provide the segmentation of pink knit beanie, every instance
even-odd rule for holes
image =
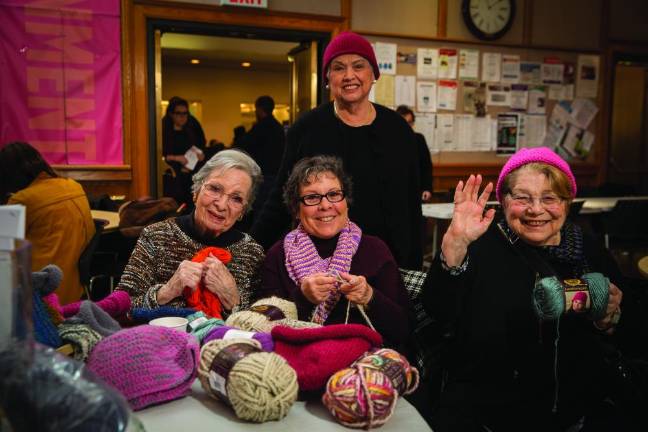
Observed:
[[[375,79],[379,79],[380,72],[373,48],[368,40],[361,36],[353,32],[347,31],[339,34],[327,45],[323,57],[323,64],[322,73],[324,85],[328,83],[327,72],[329,66],[333,59],[341,55],[348,54],[356,54],[366,59],[370,64],[373,70]]]
[[[503,167],[498,178],[496,188],[496,196],[500,204],[503,200],[502,191],[504,180],[510,173],[526,164],[535,163],[544,163],[555,167],[564,173],[567,177],[570,183],[571,188],[572,198],[576,197],[577,187],[575,178],[567,162],[552,150],[546,147],[539,147],[535,148],[523,148],[512,155]]]
[[[282,326],[273,327],[271,334],[275,342],[275,352],[285,358],[289,364],[297,373],[300,390],[317,390],[323,388],[331,375],[340,370],[347,367],[367,351],[382,344],[382,338],[380,334],[363,325],[357,324],[338,324],[314,328],[306,328],[298,329]]]
[[[199,359],[199,347],[197,339],[189,334],[165,327],[142,325],[120,331],[100,341],[92,351],[87,363],[89,368],[125,396],[134,410],[138,410],[147,406],[173,400],[187,395],[197,374],[197,366]]]

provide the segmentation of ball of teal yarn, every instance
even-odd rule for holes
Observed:
[[[608,289],[610,283],[609,279],[600,273],[593,272],[584,274],[582,277],[587,283],[589,288],[591,304],[590,317],[592,320],[597,321],[603,318],[606,314],[609,297],[609,293]]]
[[[563,285],[555,275],[537,280],[533,290],[533,304],[535,312],[539,319],[544,320],[555,320],[559,318],[565,310],[565,297]]]
[[[208,333],[213,329],[225,325],[225,323],[223,320],[215,318],[207,318],[204,312],[200,311],[188,316],[187,317],[189,323],[187,327],[189,332],[197,338],[200,343],[201,343]]]

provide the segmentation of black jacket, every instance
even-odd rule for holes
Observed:
[[[285,145],[285,135],[283,127],[274,117],[270,115],[260,120],[241,138],[239,147],[249,153],[251,157],[255,160],[260,167],[264,176],[272,176],[276,175],[279,169],[283,154]]]
[[[433,192],[433,178],[432,165],[430,151],[428,147],[424,136],[419,133],[415,133],[417,144],[417,148],[419,160],[420,172],[420,178],[421,192],[426,191]]]
[[[373,104],[376,110],[376,120],[369,126],[370,150],[367,154],[358,154],[346,126],[334,116],[333,105],[330,101],[312,110],[299,119],[288,132],[286,149],[275,187],[265,206],[260,218],[252,230],[252,235],[267,249],[290,229],[290,216],[282,201],[282,189],[295,163],[302,158],[321,154],[338,156],[343,160],[345,171],[354,179],[353,202],[350,208],[350,218],[362,228],[365,233],[379,237],[388,245],[400,267],[420,269],[422,261],[420,230],[421,210],[420,195],[419,164],[414,133],[405,121],[395,112],[382,106]]]

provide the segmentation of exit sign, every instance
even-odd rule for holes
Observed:
[[[259,8],[267,8],[267,0],[221,0],[221,5],[224,6],[252,7]]]

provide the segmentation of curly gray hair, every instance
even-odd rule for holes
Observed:
[[[347,205],[350,205],[352,200],[352,181],[350,176],[345,173],[342,160],[333,156],[318,155],[301,159],[294,166],[289,177],[284,186],[282,199],[294,218],[299,213],[300,195],[300,191],[301,187],[312,183],[313,177],[317,178],[322,174],[327,172],[331,173],[339,180],[347,201]]]
[[[249,193],[246,211],[250,210],[259,187],[263,180],[261,169],[255,161],[246,153],[240,150],[229,149],[220,151],[207,161],[203,167],[193,176],[192,192],[197,194],[208,177],[214,172],[224,172],[230,169],[238,169],[248,174],[251,179],[252,184]]]

